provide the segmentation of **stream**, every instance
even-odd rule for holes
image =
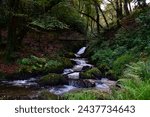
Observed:
[[[70,68],[64,69],[64,70],[62,74],[66,76],[68,80],[68,84],[57,86],[52,87],[50,86],[41,86],[36,82],[39,78],[40,77],[31,78],[24,80],[3,81],[1,81],[0,86],[0,99],[37,99],[38,93],[43,90],[47,90],[52,93],[58,95],[62,95],[65,93],[70,92],[75,90],[79,90],[84,88],[92,88],[108,92],[110,91],[110,87],[116,85],[116,81],[112,81],[106,78],[96,79],[81,79],[80,76],[80,72],[84,71],[84,70],[93,68],[94,66],[89,63],[87,59],[88,58],[82,58],[82,54],[84,54],[86,50],[86,47],[82,47],[75,55],[77,57],[70,59],[76,64],[72,67],[74,68]]]

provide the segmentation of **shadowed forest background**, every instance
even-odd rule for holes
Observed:
[[[150,10],[149,1],[143,0],[0,0],[0,99],[62,99],[75,100],[73,99],[86,100],[111,99],[150,99],[150,19]]]

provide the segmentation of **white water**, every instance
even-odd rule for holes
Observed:
[[[27,80],[21,80],[7,81],[2,81],[3,83],[15,86],[26,86],[37,85],[36,81],[35,83],[36,79],[35,78],[31,78]]]
[[[79,79],[80,72],[73,72],[75,73],[68,74],[68,78],[71,79]]]
[[[54,88],[50,89],[50,92],[56,94],[56,95],[60,95],[75,89],[77,88],[69,85],[63,85],[65,86],[52,87]]]
[[[83,47],[77,52],[78,53],[74,55],[77,57],[80,57],[85,51],[87,47]]]

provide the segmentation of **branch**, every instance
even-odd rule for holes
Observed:
[[[83,12],[79,11],[79,13],[88,17],[95,22],[97,22],[96,19],[91,16],[90,15]],[[98,25],[102,28],[105,28],[100,24]]]

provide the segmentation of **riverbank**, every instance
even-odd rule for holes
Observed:
[[[115,87],[116,86],[116,82],[115,81],[111,81],[106,78],[102,78],[101,76],[101,72],[96,68],[93,65],[89,64],[87,59],[85,58],[81,58],[81,55],[84,54],[86,48],[84,47],[83,47],[75,54],[76,58],[71,58],[70,60],[73,61],[74,65],[72,66],[65,66],[66,68],[59,72],[58,72],[61,66],[56,66],[59,68],[54,70],[53,73],[46,73],[49,75],[34,76],[24,79],[22,76],[20,79],[16,79],[16,81],[13,77],[11,80],[5,80],[1,81],[1,89],[0,93],[1,98],[6,99],[40,99],[41,96],[43,100],[44,99],[51,99],[54,95],[55,99],[74,99],[75,97],[73,97],[81,93],[83,96],[87,94],[84,92],[90,92],[89,96],[93,95],[95,99],[104,99],[107,97],[103,95],[107,95],[111,93],[111,88]],[[31,59],[27,60],[27,58],[25,62],[25,60],[23,61],[26,65],[30,65],[27,63]],[[43,61],[45,61],[44,60],[40,58],[36,58],[36,60]],[[54,62],[53,60],[53,65],[51,64],[50,66],[54,66]],[[80,97],[76,97],[77,98],[75,99],[80,99]],[[67,59],[67,64],[69,60],[69,59]],[[52,72],[51,68],[49,72]],[[31,90],[28,93],[27,90]],[[15,91],[18,92],[16,95]],[[34,66],[35,64],[35,59],[34,61]],[[23,93],[18,93],[21,91]],[[58,62],[57,65],[59,65]],[[60,98],[57,97],[62,97]]]

